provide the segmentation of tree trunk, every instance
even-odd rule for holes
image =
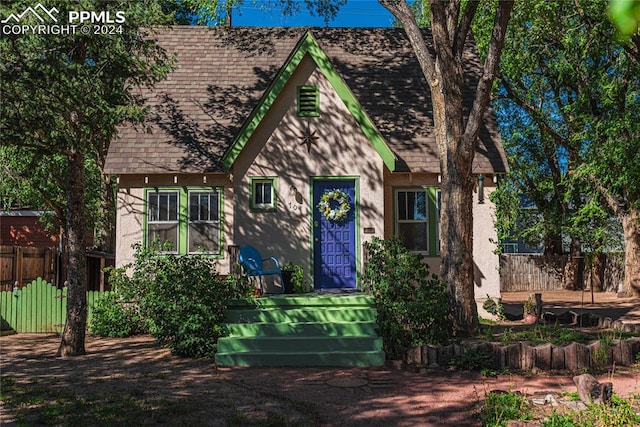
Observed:
[[[67,293],[67,316],[57,356],[75,356],[85,354],[85,334],[87,318],[86,285],[85,225],[84,218],[84,156],[82,151],[75,149],[68,154],[67,177],[67,239],[68,265],[67,280],[68,284]]]
[[[115,251],[115,241],[116,209],[116,195],[117,193],[115,180],[110,176],[103,175],[102,180],[102,192],[103,192],[101,204],[100,238],[99,245],[99,249],[105,252],[114,253]]]
[[[596,252],[594,255],[592,264],[591,269],[591,276],[590,285],[591,289],[595,292],[602,292],[604,288],[605,273],[606,265],[607,258],[605,254],[601,252]]]
[[[548,256],[553,255],[562,255],[563,251],[562,236],[554,233],[548,233],[550,234],[545,234],[544,239],[544,255]]]
[[[570,250],[567,261],[564,268],[563,281],[563,289],[572,291],[582,289],[582,283],[579,283],[580,275],[580,267],[578,257],[578,253],[579,249],[577,239],[572,238],[570,246]]]
[[[430,1],[433,49],[428,49],[423,33],[418,26],[413,11],[405,1],[391,0],[379,0],[401,23],[413,48],[430,90],[433,109],[434,134],[438,147],[442,181],[441,244],[442,259],[440,276],[448,285],[451,298],[451,309],[455,332],[459,335],[473,335],[479,326],[474,295],[473,234],[473,217],[472,213],[474,180],[472,168],[477,140],[497,71],[507,26],[513,6],[512,0],[498,2],[489,48],[483,66],[483,73],[475,90],[475,97],[471,110],[465,113],[463,102],[463,92],[466,88],[463,66],[463,51],[479,2],[468,2],[463,8],[460,2]],[[469,114],[465,126],[464,116]]]
[[[623,229],[625,248],[625,271],[622,291],[617,295],[627,297],[640,297],[640,209],[629,209],[628,214],[624,215],[621,220]]]
[[[434,114],[434,129],[439,151],[441,174],[442,179],[441,186],[441,229],[442,237],[441,252],[442,256],[440,276],[448,285],[452,311],[454,332],[460,336],[473,336],[479,327],[474,291],[473,246],[473,196],[474,182],[472,167],[475,150],[475,140],[468,140],[464,132],[463,117],[463,95],[462,91],[464,76],[462,64],[452,57],[446,64],[443,60],[436,66],[439,84],[431,86],[432,102]]]
[[[442,256],[440,277],[448,284],[451,301],[452,312],[456,334],[462,336],[472,336],[479,326],[474,292],[473,245],[473,221],[472,217],[473,195],[473,178],[464,177],[455,170],[448,170],[442,177],[442,200],[441,229],[442,235],[441,250]]]

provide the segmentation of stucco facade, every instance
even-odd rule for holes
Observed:
[[[229,246],[253,245],[266,256],[275,255],[281,263],[292,262],[303,267],[311,284],[318,290],[325,263],[344,256],[327,252],[325,234],[343,235],[327,245],[332,250],[343,245],[353,266],[354,279],[346,288],[357,288],[356,274],[363,269],[363,244],[375,237],[404,236],[436,274],[439,270],[439,162],[433,129],[428,86],[401,29],[251,29],[210,29],[177,27],[158,34],[160,43],[177,54],[178,67],[146,97],[153,114],[143,128],[123,128],[110,148],[105,169],[119,176],[116,263],[121,266],[133,260],[132,244],[146,241],[170,228],[177,253],[194,253],[199,224],[208,231],[207,251],[218,260],[220,273],[230,271]],[[486,296],[499,297],[498,258],[494,251],[493,206],[488,197],[495,185],[492,179],[508,169],[493,117],[490,113],[479,138],[473,172],[484,177],[484,200],[474,199],[474,234],[475,291],[482,316],[481,302]],[[339,229],[317,207],[319,197],[332,192],[332,185],[350,195],[347,228]],[[470,97],[479,68],[472,45],[465,54]],[[300,111],[301,104],[312,100],[312,111]]]

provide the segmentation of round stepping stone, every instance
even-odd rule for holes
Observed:
[[[367,385],[368,381],[362,378],[337,378],[326,381],[326,383],[331,386],[335,387],[344,388],[350,388],[361,387]]]

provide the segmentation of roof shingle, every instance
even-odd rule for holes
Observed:
[[[432,129],[433,121],[428,86],[403,30],[395,28],[265,28],[176,26],[158,29],[156,36],[158,43],[177,58],[177,66],[164,81],[157,83],[154,89],[143,93],[151,111],[143,127],[123,126],[111,144],[104,172],[116,174],[143,173],[189,173],[222,172],[221,159],[302,36],[309,30],[397,157],[397,170],[439,173],[437,149]],[[500,173],[508,170],[494,116],[489,112],[481,133],[474,164],[474,173]],[[481,65],[471,44],[464,55],[467,78],[466,102],[470,107]]]

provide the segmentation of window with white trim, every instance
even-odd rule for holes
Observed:
[[[427,189],[400,189],[396,191],[395,203],[396,207],[396,232],[403,240],[405,245],[410,251],[428,253],[429,249],[429,215],[428,213],[429,197]]]
[[[188,232],[188,252],[192,253],[200,251],[211,252],[219,252],[220,240],[220,199],[218,190],[208,191],[196,190],[198,191],[189,191],[188,195],[189,203],[189,212],[187,232]]]
[[[275,178],[251,178],[251,210],[257,210],[268,211],[276,209]]]
[[[163,243],[170,242],[173,251],[178,251],[179,223],[178,215],[179,209],[179,191],[172,191],[160,190],[158,191],[149,191],[147,194],[147,242],[149,243],[157,240]]]

